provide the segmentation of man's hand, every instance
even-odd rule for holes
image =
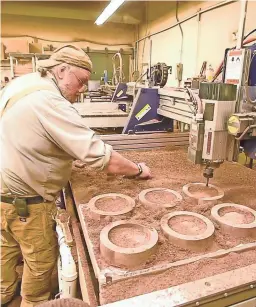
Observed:
[[[144,163],[139,163],[139,165],[140,165],[142,169],[142,173],[136,178],[140,179],[151,179],[152,177],[151,171],[149,167]]]

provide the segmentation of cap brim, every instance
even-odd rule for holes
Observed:
[[[62,63],[62,62],[51,59],[47,59],[45,60],[38,60],[37,62],[37,66],[42,67],[53,67]]]

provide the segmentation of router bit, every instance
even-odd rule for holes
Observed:
[[[206,168],[204,170],[203,175],[206,179],[206,184],[207,188],[209,184],[209,179],[212,178],[213,178],[213,173],[214,169],[212,167],[206,166]]]

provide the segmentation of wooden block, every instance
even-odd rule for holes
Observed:
[[[29,43],[29,53],[41,53],[43,52],[43,48],[41,43]]]
[[[5,49],[6,49],[5,45],[1,42],[1,60],[4,60],[5,58]]]
[[[28,41],[24,40],[10,40],[5,42],[6,48],[6,54],[10,53],[11,52],[25,53],[29,53],[29,45]]]

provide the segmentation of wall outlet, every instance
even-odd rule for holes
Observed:
[[[237,41],[238,30],[234,31],[232,33],[232,39],[231,37],[232,41]]]

